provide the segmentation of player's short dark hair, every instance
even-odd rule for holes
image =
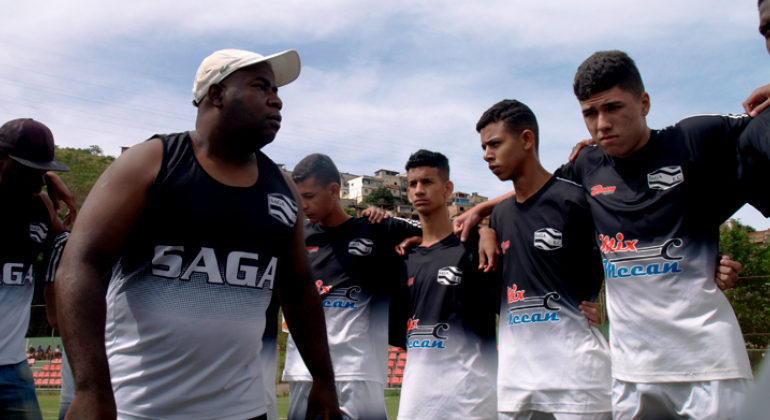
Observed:
[[[761,7],[761,4],[765,1],[763,0],[758,0],[758,7]]]
[[[481,132],[488,125],[503,121],[505,126],[512,135],[519,136],[525,130],[531,130],[535,137],[535,150],[537,153],[539,146],[539,133],[537,120],[533,112],[527,105],[515,100],[503,100],[494,105],[483,114],[477,123],[476,128],[477,132]]]
[[[435,168],[437,168],[442,181],[445,182],[449,180],[450,169],[448,159],[441,153],[421,149],[411,155],[405,166],[407,172],[411,169],[425,166]]]
[[[307,156],[300,161],[295,167],[292,173],[292,178],[296,184],[312,177],[323,186],[327,186],[333,183],[341,184],[341,180],[339,172],[336,166],[329,156],[316,153]]]
[[[640,73],[634,62],[626,53],[616,50],[610,51],[598,51],[585,60],[579,67],[574,78],[573,89],[578,100],[583,101],[592,95],[609,90],[616,86],[625,91],[630,92],[638,99],[645,91]]]

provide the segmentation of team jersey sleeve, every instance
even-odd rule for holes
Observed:
[[[394,247],[402,241],[407,238],[415,236],[422,236],[421,225],[418,220],[404,219],[406,218],[391,217],[382,222],[387,230],[387,234],[390,244]]]
[[[748,115],[717,115],[702,115],[685,118],[678,123],[683,134],[680,139],[689,150],[690,155],[701,165],[717,165],[718,168],[732,165],[737,159],[731,159],[737,155],[739,137],[752,120]],[[732,166],[728,169],[732,172]]]
[[[740,160],[740,180],[747,194],[748,202],[758,209],[766,217],[770,217],[770,195],[759,193],[767,187],[762,184],[770,178],[770,111],[764,111],[754,118],[739,138],[738,145]]]
[[[47,266],[45,281],[47,283],[53,283],[55,280],[55,274],[58,268],[64,248],[69,237],[69,232],[62,232],[53,239]]]

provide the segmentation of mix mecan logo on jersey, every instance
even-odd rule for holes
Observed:
[[[348,248],[348,252],[353,255],[360,256],[366,256],[371,254],[373,246],[373,241],[369,239],[365,238],[358,238],[349,242]]]
[[[298,209],[295,201],[283,194],[277,193],[270,193],[268,196],[268,211],[270,215],[289,227],[293,228],[296,222],[298,213]]]
[[[562,247],[563,237],[562,232],[556,229],[550,228],[544,228],[537,230],[534,234],[534,246],[539,249],[547,251],[551,251],[559,249]]]
[[[549,292],[542,296],[524,297],[525,290],[519,290],[516,284],[507,288],[507,304],[509,305],[507,311],[507,324],[510,326],[515,325],[546,322],[557,322],[561,320],[558,316],[558,312],[562,307],[554,306],[552,301],[557,301],[561,299],[557,292]]]
[[[449,338],[441,333],[450,330],[449,324],[444,322],[426,326],[418,325],[420,320],[415,318],[416,315],[408,320],[407,325],[407,349],[414,349],[418,348],[427,349],[437,349],[441,350],[446,349],[446,342]]]
[[[606,279],[611,279],[660,275],[680,273],[684,271],[678,264],[684,258],[675,251],[683,246],[683,241],[678,238],[667,239],[662,245],[639,247],[639,239],[627,239],[623,233],[617,233],[614,237],[601,234],[599,235]]]
[[[669,189],[682,183],[684,180],[683,172],[681,166],[669,166],[660,168],[655,171],[648,174],[648,187],[651,189],[657,189],[664,190]]]
[[[317,280],[315,283],[317,289],[323,300],[322,306],[326,308],[353,309],[357,309],[356,303],[360,301],[355,295],[359,294],[362,290],[361,287],[356,285],[348,287],[336,288],[330,285],[328,286],[324,285],[323,280]]]

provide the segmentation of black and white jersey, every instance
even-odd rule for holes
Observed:
[[[611,411],[611,369],[609,351],[606,341],[599,331],[592,327],[577,308],[583,300],[592,300],[599,293],[604,278],[600,254],[595,242],[595,230],[585,194],[579,185],[553,176],[537,193],[520,204],[514,196],[495,206],[490,225],[497,233],[501,248],[502,285],[503,289],[500,307],[499,338],[498,409],[502,412],[530,411],[581,413]]]
[[[35,287],[35,275],[33,265],[40,253],[47,251],[50,245],[49,229],[51,225],[51,217],[45,204],[39,196],[30,194],[11,195],[6,192],[0,210],[0,231],[2,235],[0,242],[0,318],[0,366],[18,363],[26,359],[25,338],[29,326],[31,305]]]
[[[479,270],[477,238],[469,238],[465,244],[452,234],[443,240],[429,247],[417,247],[410,252],[405,262],[410,299],[410,317],[406,325],[407,357],[398,416],[398,420],[451,419],[497,419],[496,389],[497,359],[495,332],[496,299],[491,292],[491,286],[500,280]]]
[[[742,335],[731,306],[714,281],[718,258],[718,230],[720,222],[713,215],[725,213],[717,187],[735,175],[724,170],[720,163],[737,159],[737,137],[750,120],[745,116],[712,115],[687,118],[670,127],[652,131],[650,140],[644,147],[626,158],[612,158],[595,147],[582,150],[576,161],[560,168],[556,174],[582,184],[587,195],[596,228],[605,271],[609,314],[613,378],[629,382],[668,382],[701,381],[752,377]]]
[[[337,381],[375,381],[384,385],[387,378],[388,310],[388,298],[392,289],[403,283],[403,275],[395,246],[408,237],[421,235],[419,227],[411,221],[395,218],[386,219],[379,224],[372,224],[365,218],[354,217],[336,227],[325,227],[305,221],[305,240],[315,281],[324,309],[330,352]],[[287,343],[286,363],[283,377],[284,381],[311,381],[312,377],[301,358],[291,335]]]
[[[748,202],[758,209],[766,217],[770,217],[770,194],[767,194],[767,183],[770,178],[770,111],[764,111],[754,118],[741,135],[739,139],[739,147],[741,166],[740,178],[742,185],[742,189]]]
[[[266,313],[275,284],[289,267],[291,247],[298,210],[292,192],[280,171],[263,153],[257,152],[259,179],[254,186],[242,188],[223,185],[208,175],[195,158],[189,133],[159,136],[163,143],[163,164],[149,193],[144,211],[123,246],[119,260],[114,268],[107,295],[106,346],[115,396],[120,419],[242,419],[255,417],[266,413],[262,366],[260,357]]]

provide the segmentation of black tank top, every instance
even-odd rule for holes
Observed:
[[[164,151],[162,166],[149,192],[146,207],[122,248],[120,259],[114,268],[107,295],[106,342],[112,380],[119,412],[150,418],[189,419],[235,416],[254,417],[265,412],[264,389],[259,355],[267,308],[272,299],[274,284],[286,272],[298,210],[291,191],[278,167],[261,152],[256,152],[260,178],[254,186],[241,188],[223,185],[209,176],[196,160],[189,132],[156,137],[162,139]]]

